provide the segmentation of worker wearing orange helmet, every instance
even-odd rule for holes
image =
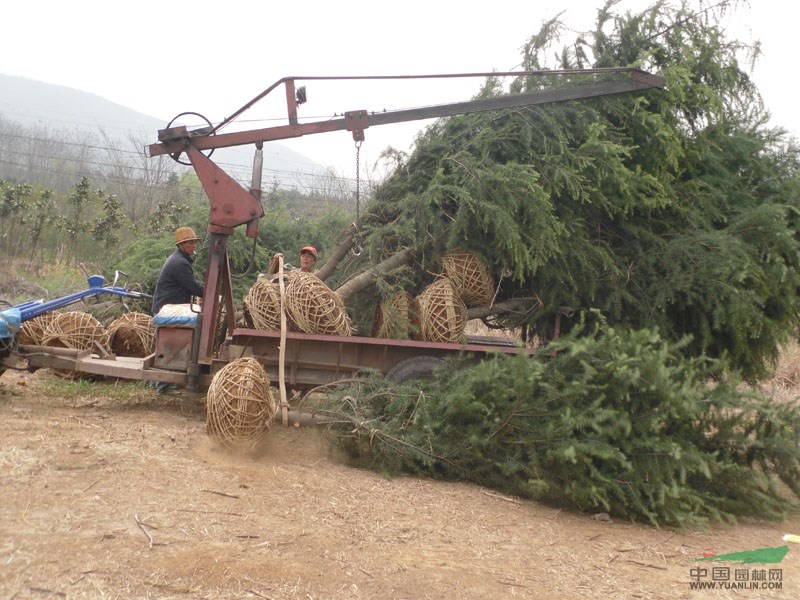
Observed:
[[[310,245],[308,246],[304,246],[300,251],[300,268],[301,272],[314,272],[314,267],[316,263],[318,254],[316,248]]]
[[[315,247],[308,245],[300,249],[299,257],[300,265],[299,271],[304,272],[315,273],[314,267],[316,263],[318,254]],[[279,253],[272,258],[267,273],[261,273],[258,277],[259,280],[275,281],[279,268],[279,259],[283,259],[283,254]],[[295,269],[296,267],[286,264],[287,269]]]

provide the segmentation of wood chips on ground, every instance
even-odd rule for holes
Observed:
[[[226,598],[370,599],[603,598],[800,598],[800,546],[793,546],[781,564],[749,566],[781,570],[782,590],[690,590],[690,570],[709,547],[720,554],[782,545],[783,532],[800,533],[799,515],[786,522],[747,522],[732,526],[715,525],[708,531],[670,531],[563,511],[467,484],[402,477],[391,479],[339,463],[315,430],[273,427],[257,452],[240,457],[214,446],[205,435],[204,397],[182,393],[160,396],[140,384],[96,385],[97,392],[55,397],[47,370],[34,374],[7,372],[0,377],[0,598]]]

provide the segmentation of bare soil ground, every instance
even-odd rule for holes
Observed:
[[[717,525],[706,531],[671,531],[617,521],[609,522],[502,495],[473,485],[402,477],[391,479],[339,463],[315,430],[273,427],[264,446],[248,456],[235,456],[214,446],[205,435],[204,397],[182,393],[160,396],[138,384],[78,386],[79,393],[65,392],[46,370],[34,374],[7,372],[0,377],[0,598],[297,598],[301,599],[422,598],[482,599],[487,598],[800,598],[800,546],[794,545],[780,564],[729,566],[747,571],[779,569],[782,589],[690,590],[690,570],[703,564],[711,581],[711,564],[693,562],[711,547],[719,554],[783,545],[782,533],[800,533],[800,513],[783,522],[743,522],[733,526]]]

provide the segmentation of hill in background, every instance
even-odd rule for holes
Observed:
[[[140,113],[91,93],[59,85],[49,84],[21,77],[0,74],[0,119],[34,130],[81,132],[100,134],[119,141],[120,145],[129,145],[132,140],[142,140],[144,145],[157,141],[157,132],[168,125],[162,120]],[[276,142],[271,142],[264,147],[264,186],[276,181],[283,187],[304,187],[316,177],[325,177],[326,169],[308,158]],[[250,182],[254,148],[249,146],[215,150],[214,160],[241,182]]]

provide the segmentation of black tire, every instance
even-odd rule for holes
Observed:
[[[445,364],[443,359],[430,356],[417,356],[400,361],[385,374],[386,378],[398,385],[413,381],[428,381],[434,379],[434,372]]]

